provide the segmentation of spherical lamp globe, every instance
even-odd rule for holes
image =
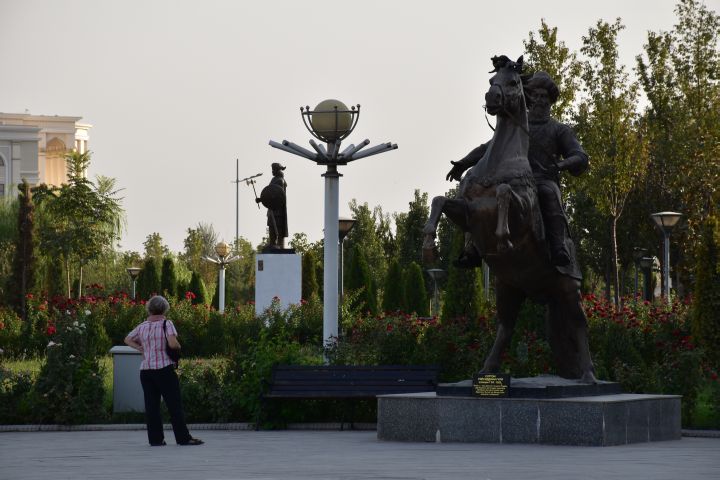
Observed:
[[[314,112],[311,116],[310,121],[311,126],[316,135],[329,143],[333,143],[339,138],[344,136],[350,131],[352,124],[352,116],[345,104],[337,100],[329,99],[321,102],[315,107]]]

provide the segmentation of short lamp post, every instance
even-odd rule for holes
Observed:
[[[433,281],[433,293],[432,310],[431,314],[437,316],[439,308],[439,302],[437,280],[446,272],[442,269],[435,268],[431,269],[428,269],[427,272],[431,277]]]
[[[141,268],[137,267],[128,267],[126,270],[130,277],[132,281],[132,299],[135,300],[136,298],[136,282],[138,277],[141,270]]]
[[[665,298],[669,299],[670,288],[669,285],[670,257],[669,248],[669,238],[671,232],[682,216],[681,213],[665,211],[665,212],[654,213],[650,215],[656,226],[660,229],[663,234],[663,250],[662,273],[662,293]]]
[[[342,305],[344,294],[344,248],[343,250],[344,241],[346,237],[352,229],[356,221],[354,218],[339,218],[339,257],[338,276],[339,280],[338,284],[339,304]]]
[[[648,257],[644,256],[638,260],[638,264],[643,273],[643,286],[644,284],[643,293],[643,299],[647,301],[652,301],[651,278],[651,273],[654,262],[653,257]]]
[[[312,151],[286,140],[280,143],[270,140],[269,145],[273,147],[309,160],[326,167],[326,172],[322,175],[325,179],[324,219],[323,330],[323,345],[332,344],[338,338],[339,287],[338,269],[339,251],[339,243],[336,239],[339,234],[339,179],[341,175],[338,171],[338,167],[359,159],[397,149],[397,145],[390,142],[367,148],[370,142],[367,138],[357,145],[350,144],[341,151],[341,142],[353,132],[359,118],[360,105],[354,106],[350,109],[339,100],[326,100],[321,102],[312,111],[308,106],[300,108],[302,120],[310,134],[322,143],[309,140]]]
[[[648,250],[643,248],[637,247],[633,247],[633,258],[635,266],[635,273],[634,296],[638,297],[639,293],[639,280],[640,260],[647,255]]]
[[[225,268],[231,263],[240,259],[239,255],[230,255],[231,246],[222,241],[215,246],[215,252],[218,258],[204,257],[207,261],[218,264],[219,268],[218,289],[218,311],[224,314],[225,304]]]

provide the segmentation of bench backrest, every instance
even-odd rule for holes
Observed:
[[[277,395],[316,397],[370,397],[383,394],[428,392],[436,390],[438,373],[438,366],[294,366],[280,365],[274,367],[272,380],[269,394]]]

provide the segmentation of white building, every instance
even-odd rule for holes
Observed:
[[[15,187],[25,178],[31,186],[44,183],[57,186],[67,181],[67,168],[64,154],[74,149],[84,154],[88,149],[89,130],[92,125],[79,123],[82,117],[0,113],[0,195],[16,195]]]

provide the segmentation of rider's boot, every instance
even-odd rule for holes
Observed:
[[[565,243],[565,237],[567,229],[565,218],[561,216],[552,216],[547,219],[546,225],[547,229],[547,238],[550,251],[551,261],[553,265],[563,267],[570,265],[572,261]]]
[[[482,265],[482,256],[472,240],[470,234],[466,233],[465,236],[465,246],[459,257],[452,263],[457,267],[470,269],[478,267]]]

